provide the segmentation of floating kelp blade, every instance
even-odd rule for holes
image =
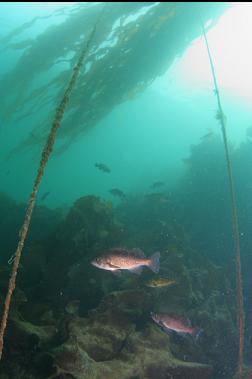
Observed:
[[[88,56],[72,97],[58,136],[60,140],[56,150],[62,153],[83,134],[92,128],[118,104],[133,99],[144,90],[158,77],[164,74],[176,58],[181,55],[191,42],[200,35],[199,14],[204,22],[212,19],[211,28],[229,5],[228,3],[193,2],[189,4],[182,2],[125,2],[112,3],[107,2],[100,25],[93,42],[93,47]],[[9,158],[18,152],[44,142],[48,133],[47,125],[53,114],[58,98],[62,96],[63,89],[73,67],[76,55],[100,12],[105,7],[103,3],[79,4],[64,13],[64,20],[56,25],[52,16],[52,24],[34,39],[24,43],[23,53],[12,70],[0,82],[1,107],[0,114],[5,121],[5,128],[10,124],[16,128],[29,124],[29,129],[23,142],[12,148]],[[12,40],[15,36],[20,40],[23,35],[12,33],[12,38],[5,39],[4,43],[13,49]],[[26,30],[26,35],[34,23]],[[41,125],[36,124],[39,118]]]

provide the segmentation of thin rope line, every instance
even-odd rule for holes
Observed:
[[[238,321],[239,341],[239,347],[238,370],[239,379],[242,379],[244,360],[244,310],[243,289],[242,282],[241,263],[241,259],[240,238],[238,217],[237,206],[234,181],[232,167],[229,150],[227,139],[226,126],[226,118],[224,114],[221,102],[220,94],[213,61],[206,34],[204,26],[202,25],[204,39],[206,44],[207,51],[210,63],[211,69],[214,85],[215,94],[217,99],[218,108],[218,112],[217,117],[220,123],[221,127],[224,145],[228,176],[230,193],[231,197],[232,213],[233,235],[235,247],[236,273],[237,302],[238,309],[238,313],[237,317]]]
[[[22,251],[29,228],[34,208],[39,187],[41,183],[47,163],[52,152],[56,138],[57,132],[60,127],[68,102],[69,104],[70,97],[76,84],[79,73],[85,58],[89,51],[90,45],[96,31],[97,21],[81,53],[77,63],[74,68],[68,85],[63,97],[56,111],[54,119],[49,136],[42,152],[39,168],[34,183],[32,192],[31,192],[23,224],[20,231],[18,245],[14,255],[15,257],[9,282],[7,294],[5,300],[3,314],[0,329],[0,359],[1,361],[4,343],[4,335],[7,324],[12,295],[16,285],[16,278]]]

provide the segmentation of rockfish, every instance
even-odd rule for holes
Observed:
[[[181,334],[189,334],[196,337],[197,338],[201,332],[201,329],[200,329],[196,327],[192,327],[190,321],[188,320],[183,320],[179,318],[173,318],[166,314],[159,314],[151,313],[151,316],[154,321],[163,328],[166,332],[173,331],[174,331]]]
[[[160,288],[170,286],[176,284],[176,281],[172,279],[164,278],[156,278],[158,279],[153,279],[147,282],[146,285],[147,287],[156,288]]]
[[[118,197],[122,199],[123,198],[125,198],[125,196],[124,192],[119,189],[115,188],[111,189],[109,191],[113,196]]]
[[[158,252],[154,253],[150,258],[146,258],[142,250],[138,249],[133,249],[129,250],[122,248],[113,248],[105,255],[97,258],[92,261],[91,264],[101,269],[112,271],[116,274],[120,274],[122,272],[119,270],[128,270],[132,272],[137,274],[141,274],[143,267],[145,266],[152,270],[154,273],[158,273],[159,269],[159,263],[160,253]]]
[[[101,171],[105,172],[106,173],[110,173],[111,171],[109,167],[103,163],[95,163],[95,167]]]

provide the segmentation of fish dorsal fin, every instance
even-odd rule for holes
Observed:
[[[111,249],[110,249],[109,253],[112,254],[124,255],[128,255],[129,253],[127,249],[122,247],[116,247]]]
[[[145,258],[145,255],[143,251],[139,248],[127,249],[123,247],[116,247],[111,249],[110,248],[109,254],[116,254],[126,256],[133,256],[139,258]]]
[[[141,258],[145,258],[145,255],[143,251],[139,248],[134,248],[129,252],[136,257]]]

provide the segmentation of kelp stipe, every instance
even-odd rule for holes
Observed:
[[[94,36],[99,18],[94,26],[87,41],[85,41],[85,46],[82,50],[76,65],[74,66],[70,80],[62,99],[55,113],[54,120],[46,143],[42,152],[40,163],[34,183],[32,192],[31,192],[25,216],[24,221],[19,234],[19,241],[14,257],[12,271],[8,286],[8,291],[5,300],[0,329],[0,359],[1,361],[4,343],[4,335],[7,324],[11,299],[16,283],[16,278],[20,260],[25,240],[28,232],[31,219],[34,208],[39,187],[43,177],[45,169],[53,149],[57,133],[60,127],[68,103],[74,88],[76,84],[79,73],[85,59],[90,49],[90,46]]]
[[[237,206],[233,174],[229,150],[227,139],[226,128],[226,118],[224,114],[221,102],[220,94],[214,67],[213,61],[210,50],[204,26],[202,24],[203,34],[209,59],[214,85],[214,90],[217,100],[218,109],[216,117],[220,123],[224,145],[226,161],[227,165],[227,169],[231,199],[232,213],[233,235],[235,247],[236,275],[237,297],[238,315],[239,347],[238,372],[238,378],[242,379],[243,374],[244,354],[244,312],[243,289],[242,283],[241,264],[240,241],[239,227],[237,210]]]

